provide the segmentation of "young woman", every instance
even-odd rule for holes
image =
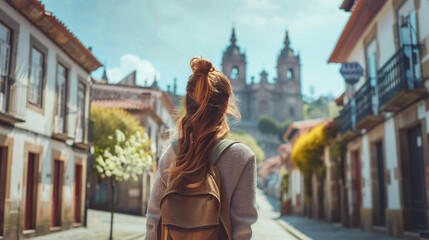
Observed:
[[[234,101],[234,97],[229,80],[224,74],[214,68],[209,60],[198,58],[193,58],[190,63],[193,73],[189,78],[187,86],[183,112],[177,123],[178,131],[178,154],[172,146],[164,153],[159,161],[159,166],[156,174],[147,212],[147,225],[146,240],[156,240],[160,217],[160,205],[169,181],[177,176],[185,176],[198,182],[210,170],[209,155],[216,144],[229,133],[228,114],[239,119],[240,115]],[[234,143],[221,154],[215,164],[220,173],[220,177],[229,206],[230,212],[231,240],[251,239],[252,234],[251,225],[257,221],[257,213],[255,200],[256,184],[256,178],[255,155],[248,147],[240,143]]]

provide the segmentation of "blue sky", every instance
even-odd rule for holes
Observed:
[[[259,82],[259,73],[264,69],[268,72],[270,81],[276,77],[276,59],[284,44],[285,32],[288,28],[292,48],[301,55],[302,67],[302,93],[310,97],[310,86],[314,86],[315,96],[324,95],[331,93],[335,96],[340,95],[344,89],[344,83],[339,72],[339,65],[326,63],[348,18],[348,14],[339,9],[341,0],[162,0],[41,0],[48,10],[60,19],[87,47],[92,46],[94,55],[107,67],[107,73],[111,82],[116,82],[137,68],[137,80],[142,86],[146,78],[150,84],[156,74],[162,89],[173,83],[173,78],[178,77],[178,92],[184,94],[187,79],[190,74],[189,60],[195,56],[201,56],[211,60],[216,68],[220,69],[222,53],[229,44],[232,26],[236,27],[237,43],[247,54],[247,71],[248,81],[252,75]],[[101,78],[102,68],[92,73],[94,78]]]

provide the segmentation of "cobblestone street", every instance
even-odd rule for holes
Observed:
[[[278,217],[280,216],[278,203],[273,199],[266,197],[260,189],[258,189],[256,199],[257,199],[258,217],[258,221],[253,225],[253,229],[254,233],[252,239],[259,240],[275,240],[279,239],[284,240],[293,240],[297,238],[290,234],[284,229],[281,226],[278,222]]]
[[[66,240],[102,240],[108,239],[110,226],[110,213],[96,210],[88,210],[88,228],[83,227],[72,229],[33,238],[35,240],[59,240],[57,239]],[[143,239],[145,232],[146,218],[137,216],[115,213],[114,218],[114,229],[113,231],[114,239],[128,240],[135,239]]]

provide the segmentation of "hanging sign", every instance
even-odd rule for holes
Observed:
[[[355,62],[350,62],[352,63],[343,63],[340,69],[340,72],[343,77],[347,83],[352,85],[357,83],[363,73],[363,69],[359,63]]]

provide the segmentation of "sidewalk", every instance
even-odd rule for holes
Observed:
[[[66,240],[95,240],[100,239],[104,240],[108,239],[110,227],[110,212],[101,211],[89,209],[88,212],[88,228],[81,227],[41,236],[30,239],[37,240],[59,240],[57,239]],[[113,239],[117,239],[126,240],[143,239],[146,227],[146,218],[144,217],[115,213],[114,216]]]
[[[278,219],[280,225],[289,232],[299,239],[304,240],[311,240],[309,239],[318,240],[363,240],[361,239],[370,240],[396,240],[400,238],[395,238],[384,235],[367,232],[359,229],[354,228],[352,229],[334,225],[322,221],[318,221],[304,217],[294,216],[286,216]]]

